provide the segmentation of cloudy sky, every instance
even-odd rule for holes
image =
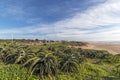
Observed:
[[[45,39],[64,40],[70,40],[89,41],[119,41],[120,39],[120,0],[0,0],[0,39],[10,39],[13,34],[14,38],[18,38],[23,39],[23,38],[30,39],[34,39],[36,38],[41,39]]]

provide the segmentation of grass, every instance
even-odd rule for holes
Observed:
[[[30,76],[30,72],[29,74],[26,68],[21,68],[21,66],[19,65],[13,64],[5,65],[4,63],[0,63],[0,80],[29,80],[27,79],[32,80],[39,80],[39,78],[35,76],[34,75]]]

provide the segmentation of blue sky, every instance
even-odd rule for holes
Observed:
[[[30,39],[34,39],[36,38],[41,39],[45,39],[64,40],[70,40],[89,41],[119,41],[120,39],[120,0],[0,0],[0,38],[3,39],[10,39],[12,34],[14,35],[14,38],[18,38],[23,39],[23,38]]]

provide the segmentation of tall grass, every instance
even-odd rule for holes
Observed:
[[[26,68],[19,67],[21,66],[19,65],[14,64],[10,65],[12,64],[8,65],[3,64],[5,63],[0,63],[0,80],[29,80],[27,79],[32,80],[39,80],[39,78],[33,75],[31,77]]]

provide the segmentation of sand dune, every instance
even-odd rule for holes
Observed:
[[[81,46],[80,48],[86,49],[90,49],[101,50],[105,50],[112,54],[117,55],[115,54],[120,54],[120,44],[111,44],[97,43],[89,43],[85,46]]]

